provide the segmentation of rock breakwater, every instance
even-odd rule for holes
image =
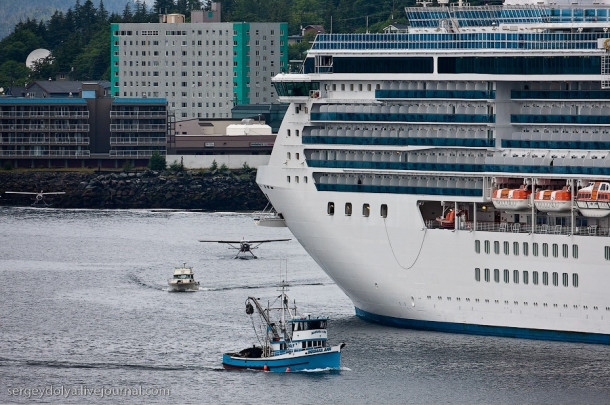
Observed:
[[[94,172],[22,171],[0,171],[0,205],[24,206],[32,204],[34,197],[26,195],[5,194],[6,191],[50,192],[57,191],[64,191],[66,195],[48,196],[45,200],[55,208],[99,208],[126,209],[131,208],[148,209],[153,208],[172,209],[222,210],[233,211],[263,209],[267,201],[255,182],[256,170],[216,171],[149,171],[100,173]]]

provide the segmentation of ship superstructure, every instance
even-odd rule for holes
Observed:
[[[259,168],[257,182],[298,240],[324,270],[352,300],[360,317],[388,324],[423,329],[549,339],[610,343],[610,154],[610,1],[529,3],[512,1],[500,6],[475,7],[460,5],[406,8],[410,26],[408,34],[322,34],[317,37],[299,74],[280,74],[273,79],[281,101],[290,103],[268,166]]]

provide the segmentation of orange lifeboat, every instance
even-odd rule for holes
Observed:
[[[522,210],[527,209],[530,205],[532,191],[525,185],[517,189],[498,189],[493,192],[492,201],[495,208],[503,210]]]
[[[548,212],[558,212],[569,211],[571,207],[571,193],[569,187],[565,186],[560,190],[543,190],[536,193],[534,200],[534,205],[539,211]]]
[[[459,210],[456,216],[454,209],[450,209],[444,217],[437,217],[436,220],[439,224],[441,228],[451,229],[455,228],[455,221],[456,217],[465,216],[466,221],[468,221],[468,216],[467,212],[463,210]]]
[[[607,217],[610,213],[610,183],[597,181],[589,183],[589,185],[579,190],[576,197],[576,204],[579,210],[584,216],[598,218]]]

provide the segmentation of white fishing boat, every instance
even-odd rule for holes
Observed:
[[[199,289],[200,283],[194,279],[194,275],[192,267],[188,266],[184,262],[183,266],[177,267],[175,268],[173,276],[168,282],[170,292],[181,292],[198,291]]]

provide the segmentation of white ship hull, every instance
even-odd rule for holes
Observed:
[[[474,240],[506,240],[510,243],[550,241],[551,235],[456,231],[441,229],[426,229],[420,218],[415,197],[405,196],[339,193],[316,193],[313,185],[307,192],[309,204],[299,204],[304,195],[289,188],[276,187],[265,191],[277,210],[283,213],[289,228],[307,251],[353,302],[360,317],[392,325],[420,329],[519,337],[610,343],[610,327],[607,295],[597,288],[598,284],[609,285],[610,277],[605,266],[597,258],[606,240],[591,241],[585,237],[571,236],[570,242],[579,244],[581,257],[592,257],[584,263],[579,261],[581,282],[578,288],[513,283],[475,282],[474,269],[508,267],[512,273],[515,268],[552,272],[557,271],[558,262],[542,257],[522,256],[512,257],[510,262],[499,262],[497,255],[474,254]],[[350,201],[356,206],[365,202],[377,207],[383,202],[402,209],[398,212],[391,212],[391,221],[375,216],[324,215],[328,200],[337,202]],[[274,168],[264,167],[258,176],[267,183]],[[557,235],[557,243],[564,243],[566,236]]]

